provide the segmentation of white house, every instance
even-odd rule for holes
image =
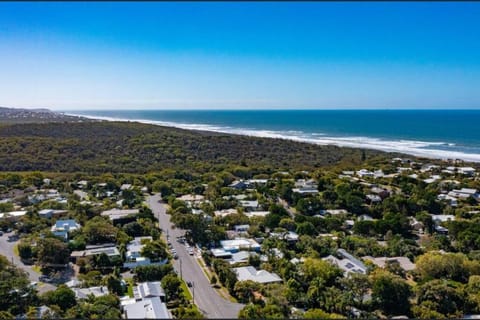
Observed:
[[[366,169],[362,169],[356,172],[356,173],[359,177],[363,178],[364,177],[374,177],[374,173],[373,172]]]
[[[124,310],[124,317],[127,319],[171,319],[172,317],[170,313],[167,308],[166,304],[161,301],[159,297],[149,298],[143,299],[139,301],[131,301],[134,303],[125,304],[123,308]]]
[[[476,170],[474,168],[470,167],[460,167],[457,169],[459,173],[470,176],[472,176],[474,175]]]
[[[250,280],[259,283],[263,283],[261,284],[267,283],[282,282],[282,280],[277,274],[269,272],[265,270],[256,270],[253,266],[244,267],[234,268],[233,270],[237,275],[238,281],[243,281]]]
[[[220,243],[222,247],[225,251],[228,251],[233,253],[237,252],[241,250],[248,250],[259,251],[261,247],[255,240],[251,239],[241,238],[236,238],[238,239],[230,240],[224,240],[220,241]]]
[[[107,216],[113,222],[126,218],[130,216],[134,216],[140,213],[139,209],[118,209],[114,208],[116,209],[107,210],[102,212],[100,216]]]
[[[105,286],[96,286],[98,287],[80,288],[72,288],[72,292],[73,290],[77,299],[85,299],[90,295],[92,295],[96,297],[104,296],[109,294],[109,289]]]
[[[136,286],[133,289],[134,298],[138,301],[147,298],[159,297],[162,302],[165,302],[166,296],[165,292],[161,285],[161,281],[156,281],[154,282],[146,282],[140,283]]]
[[[480,195],[477,191],[476,189],[467,188],[463,188],[459,190],[457,189],[455,189],[449,192],[448,195],[453,197],[465,199],[472,197],[478,200],[480,199]]]

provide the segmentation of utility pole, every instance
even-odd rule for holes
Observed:
[[[182,262],[181,258],[179,258],[180,268],[180,278],[183,279],[182,274]]]

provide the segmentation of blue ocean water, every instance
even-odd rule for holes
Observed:
[[[434,158],[447,158],[480,161],[480,110],[84,110],[80,111],[69,111],[68,113],[112,120],[131,120],[190,129],[205,130],[259,136],[282,138],[321,144],[332,144],[343,146],[358,147],[401,152]]]

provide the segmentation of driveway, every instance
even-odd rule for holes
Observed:
[[[22,262],[20,258],[14,254],[14,247],[18,242],[18,240],[14,241],[8,241],[8,236],[13,234],[13,232],[9,233],[6,233],[0,236],[0,254],[3,255],[12,263],[17,267],[23,270],[28,274],[30,281],[39,282],[37,289],[40,293],[42,293],[56,289],[56,287],[51,284],[45,283],[40,283],[39,278],[41,274],[34,270],[32,266],[26,265]]]
[[[173,261],[174,268],[177,272],[185,281],[193,283],[194,287],[190,288],[195,303],[201,312],[208,318],[215,318],[232,319],[237,318],[239,311],[243,308],[244,304],[234,303],[223,298],[217,292],[211,285],[209,280],[198,263],[195,256],[190,256],[185,245],[176,241],[177,237],[184,235],[185,231],[177,228],[173,229],[170,220],[170,216],[166,214],[166,209],[164,204],[160,202],[161,198],[159,194],[147,197],[147,203],[152,210],[159,223],[160,227],[165,235],[169,235],[173,247],[176,251],[179,259]]]

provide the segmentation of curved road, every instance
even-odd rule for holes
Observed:
[[[0,254],[5,256],[12,263],[17,267],[24,270],[28,274],[30,281],[35,282],[39,282],[39,278],[41,274],[36,271],[29,265],[24,264],[18,256],[14,254],[14,247],[17,243],[17,241],[8,241],[8,236],[12,235],[15,233],[14,232],[6,233],[0,236]],[[56,288],[54,285],[46,283],[41,283],[37,289],[39,293],[43,293],[47,291],[55,290]]]
[[[194,288],[190,288],[195,303],[201,312],[208,318],[214,318],[233,319],[238,317],[238,312],[242,309],[244,305],[228,301],[221,297],[211,285],[209,280],[196,260],[195,256],[190,256],[185,246],[176,241],[176,237],[184,235],[185,231],[177,228],[173,229],[171,224],[169,215],[167,215],[165,206],[161,201],[160,194],[147,197],[147,203],[157,218],[159,222],[160,227],[165,235],[168,234],[170,238],[173,247],[176,251],[179,259],[174,261],[173,265],[178,274],[186,281],[190,281],[194,284]]]

